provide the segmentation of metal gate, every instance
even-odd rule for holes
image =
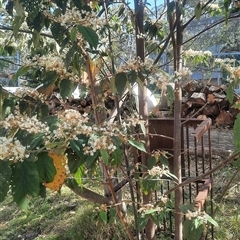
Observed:
[[[181,142],[181,158],[182,180],[183,181],[199,176],[212,168],[212,160],[211,137],[210,131],[211,125],[211,119],[202,120],[196,119],[182,119],[182,126],[181,131],[182,135]],[[184,186],[183,189],[182,204],[194,203],[199,210],[203,210],[211,216],[213,213],[213,206],[212,174],[193,183]],[[149,119],[150,145],[151,151],[156,150],[163,150],[173,154],[173,140],[174,120],[169,118],[164,118],[160,119]],[[161,227],[159,227],[159,231],[166,233],[168,232],[171,236],[174,231],[174,216],[171,211],[165,218]],[[170,182],[166,180],[163,183],[161,190],[155,193],[156,200],[161,195],[170,189]],[[173,157],[169,161],[169,167],[171,172],[173,172],[174,166]],[[206,239],[214,239],[212,226]]]

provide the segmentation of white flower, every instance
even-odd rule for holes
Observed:
[[[21,161],[25,158],[28,157],[28,154],[26,154],[26,147],[21,144],[19,140],[11,138],[1,137],[0,138],[0,160],[7,159],[10,161]]]

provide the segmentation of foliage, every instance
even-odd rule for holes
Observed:
[[[131,198],[136,224],[141,229],[145,227],[150,218],[159,226],[166,212],[171,211],[168,200],[162,202],[162,207],[156,202],[141,202],[141,209],[136,208],[133,183],[139,184],[141,192],[136,194],[144,197],[162,185],[160,179],[164,176],[176,184],[177,180],[169,170],[167,164],[168,155],[164,152],[150,153],[145,128],[146,115],[143,119],[131,108],[128,114],[121,114],[120,98],[124,99],[127,89],[131,93],[132,86],[137,84],[144,89],[147,82],[159,86],[169,81],[153,60],[135,57],[135,38],[146,40],[146,51],[148,55],[154,52],[167,53],[170,61],[176,61],[176,55],[170,54],[172,46],[168,37],[174,34],[174,28],[170,34],[167,30],[173,19],[173,15],[179,10],[183,16],[189,18],[183,10],[188,8],[183,4],[172,1],[168,4],[166,14],[154,20],[152,15],[147,16],[144,25],[146,35],[142,32],[137,32],[137,36],[134,35],[139,26],[135,26],[134,13],[125,2],[110,6],[95,2],[87,4],[83,1],[70,0],[66,1],[25,0],[13,1],[3,1],[2,10],[6,17],[6,23],[11,26],[12,38],[16,44],[16,49],[21,50],[24,55],[22,65],[14,76],[15,80],[24,75],[29,79],[29,85],[39,87],[36,89],[26,90],[10,94],[0,89],[1,120],[0,125],[0,141],[2,148],[0,154],[0,162],[2,167],[0,193],[2,202],[6,197],[10,188],[15,202],[26,211],[31,198],[46,195],[46,187],[59,192],[64,182],[70,179],[74,190],[80,195],[85,193],[83,178],[97,178],[105,188],[105,196],[99,195],[98,203],[104,201],[108,203],[99,207],[99,215],[106,224],[112,221],[117,213],[127,232],[130,239],[134,238],[119,207],[122,202],[114,188],[119,185],[114,183],[116,173],[121,172],[131,188]],[[69,104],[76,89],[80,89],[85,92],[78,94],[84,96],[88,95],[91,100],[91,109],[87,111]],[[209,65],[209,55],[204,54],[200,56],[186,56],[187,61]],[[192,12],[198,20],[208,9],[198,2]],[[139,163],[133,160],[134,156],[140,153],[148,161]],[[54,112],[50,111],[55,97],[61,106]],[[170,102],[174,101],[174,91],[169,86],[167,95]],[[116,105],[112,108],[107,109],[105,104],[110,97]],[[230,5],[228,0],[222,7],[227,17]],[[171,79],[183,79],[184,71],[175,74]],[[9,55],[13,53],[10,43],[6,43],[5,49]],[[88,195],[92,191],[87,191],[86,198],[96,202],[95,195]],[[195,233],[199,235],[200,223],[195,221]],[[18,42],[22,41],[22,33],[26,34],[28,40],[19,45]],[[187,232],[193,229],[187,222]],[[82,192],[78,192],[74,186],[82,188]],[[215,224],[214,220],[207,218],[210,223]],[[239,77],[237,68],[234,76]],[[144,99],[140,99],[141,107]],[[55,90],[60,94],[56,97]],[[174,46],[174,36],[171,42]],[[99,173],[101,168],[103,178]],[[133,175],[136,181],[131,181]],[[116,107],[117,114],[113,114]],[[230,83],[230,96],[232,88]]]

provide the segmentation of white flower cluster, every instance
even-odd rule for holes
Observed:
[[[72,81],[72,82],[79,83],[80,81],[80,77],[75,74],[71,72],[68,72],[63,61],[64,57],[65,56],[50,56],[52,55],[43,56],[39,57],[41,56],[36,55],[31,61],[26,61],[25,64],[29,66],[36,66],[45,68],[46,71],[55,71],[59,78],[62,79],[68,79]]]
[[[148,170],[148,174],[151,176],[157,176],[161,177],[165,174],[168,174],[169,173],[169,169],[167,168],[162,168],[158,166],[154,166],[152,169]]]
[[[29,96],[36,100],[40,100],[43,104],[44,103],[47,97],[47,96],[41,93],[40,93],[36,90],[31,88],[25,87],[21,88],[18,88],[14,94],[15,95],[21,98],[25,96]]]
[[[94,11],[78,10],[78,8],[74,7],[70,9],[67,9],[65,13],[59,17],[59,23],[64,26],[72,26],[75,24],[83,26],[90,27],[95,29],[100,26],[103,26],[105,23],[104,19],[97,16],[97,12],[95,11]]]
[[[140,115],[140,117],[136,116],[131,116],[127,118],[126,118],[123,123],[122,125],[125,127],[136,127],[138,125],[145,125],[146,121],[145,123],[145,119],[144,121]]]
[[[184,54],[187,58],[188,57],[201,57],[199,56],[204,57],[202,56],[208,57],[212,57],[212,53],[209,51],[195,51],[191,49],[187,50],[184,52]]]
[[[183,67],[183,68],[178,71],[179,72],[175,71],[175,75],[178,79],[182,77],[187,77],[192,75],[192,73],[190,69],[185,67]]]
[[[92,135],[90,138],[88,145],[90,146],[84,146],[84,154],[87,155],[93,156],[94,154],[97,150],[101,150],[103,149],[108,150],[109,153],[113,152],[116,148],[116,147],[112,142],[111,138],[110,137],[105,135],[101,136],[96,136]]]
[[[225,59],[216,58],[214,61],[214,63],[222,65],[220,64],[225,64],[223,65],[228,64],[232,64],[236,62],[236,59],[224,58]]]
[[[92,134],[93,130],[91,126],[86,125],[87,122],[88,124],[89,119],[87,115],[88,114],[81,114],[77,111],[72,109],[68,109],[66,110],[58,113],[58,121],[56,125],[57,129],[54,130],[53,134],[55,138],[59,138],[60,139],[64,138],[69,139],[75,139],[79,134],[83,134],[89,136]]]
[[[198,210],[194,212],[188,210],[188,211],[185,215],[187,219],[192,220],[190,219],[195,218],[199,217],[197,218],[202,218],[205,223],[207,223],[207,220],[205,211],[202,212]]]
[[[141,69],[143,66],[144,68],[144,63],[142,62],[140,58],[135,58],[137,59],[129,59],[126,63],[126,64],[119,67],[118,72],[127,72],[131,70],[133,70],[137,71]]]
[[[1,137],[0,138],[0,160],[6,159],[12,161],[16,162],[19,161],[23,161],[24,157],[25,158],[29,156],[26,154],[26,147],[25,147],[21,144],[19,140],[11,138]]]
[[[224,59],[215,59],[214,62],[216,64],[218,64],[227,71],[229,75],[227,79],[230,82],[234,81],[236,79],[240,78],[240,68],[239,66],[235,67],[236,59],[232,59],[226,58]]]
[[[208,7],[211,11],[216,11],[220,10],[220,8],[218,4],[211,3]]]
[[[43,133],[46,135],[50,134],[49,133],[49,129],[48,125],[38,120],[36,115],[32,117],[29,117],[25,115],[19,113],[15,115],[11,114],[10,114],[7,118],[0,122],[0,125],[4,127],[5,129],[9,129],[20,128],[21,130],[25,130],[29,133],[33,133],[35,134],[39,133]]]

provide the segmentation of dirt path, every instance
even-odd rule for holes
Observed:
[[[213,127],[211,131],[211,141],[213,153],[213,155],[218,155],[222,157],[224,157],[229,156],[232,151],[233,153],[234,148],[233,135],[233,130],[231,129],[227,129],[215,128]]]

